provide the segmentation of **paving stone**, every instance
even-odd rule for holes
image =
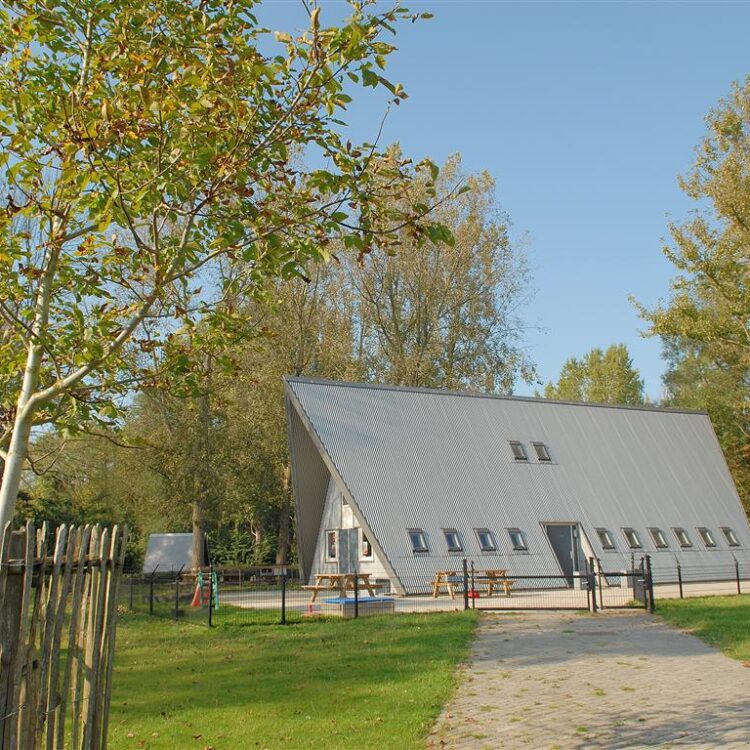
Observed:
[[[715,650],[693,636],[671,628],[658,618],[644,613],[601,613],[597,615],[535,613],[483,615],[469,663],[462,670],[461,685],[454,700],[444,709],[427,743],[432,750],[633,750],[637,748],[688,748],[692,750],[750,750],[750,669]]]

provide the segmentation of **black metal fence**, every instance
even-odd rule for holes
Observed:
[[[133,611],[178,621],[193,621],[208,625],[281,624],[319,617],[353,618],[381,614],[468,610],[600,610],[637,607],[653,611],[655,599],[750,592],[750,566],[739,563],[708,566],[665,565],[663,559],[654,567],[648,555],[633,561],[632,569],[608,571],[591,558],[584,571],[570,574],[514,575],[508,571],[479,569],[473,562],[465,559],[457,570],[443,571],[404,582],[407,594],[391,591],[389,583],[361,573],[319,575],[313,583],[302,581],[296,568],[277,566],[205,569],[198,574],[164,573],[125,575],[120,588],[120,606]]]
[[[676,560],[668,562],[659,561],[659,565],[654,567],[653,580],[657,598],[683,598],[716,595],[730,595],[750,593],[750,564],[741,562],[735,558],[732,562],[726,560],[711,564],[684,564]]]

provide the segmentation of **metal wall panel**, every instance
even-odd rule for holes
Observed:
[[[290,419],[290,436],[301,549],[319,530],[305,528],[314,518],[305,506],[323,506],[326,487],[314,489],[306,478],[313,462],[309,449],[321,451],[344,483],[387,559],[408,591],[410,581],[438,570],[457,568],[465,555],[482,568],[506,568],[515,576],[559,573],[542,525],[548,522],[578,522],[605,570],[625,570],[631,559],[621,528],[636,528],[657,572],[680,562],[686,566],[732,564],[735,557],[750,563],[750,529],[708,417],[703,413],[579,404],[513,397],[499,397],[430,390],[339,383],[295,378],[287,380],[287,393],[304,415],[317,445],[305,444],[298,418]],[[492,529],[498,543],[498,553],[481,553],[474,528]],[[424,528],[431,552],[413,554],[406,529]],[[457,528],[463,540],[464,552],[448,554],[442,528]],[[527,537],[528,552],[514,552],[506,528],[520,527]],[[676,526],[688,528],[695,545],[691,550],[680,550],[670,528]],[[699,526],[710,527],[719,545],[714,551],[703,548],[695,528]],[[668,550],[656,550],[647,527],[661,527],[671,544]],[[613,551],[602,550],[594,528],[608,528],[618,548]],[[531,441],[545,442],[554,460],[548,464],[536,461]],[[525,443],[530,461],[515,462],[509,444],[510,439]],[[743,547],[729,549],[718,527],[733,527]]]

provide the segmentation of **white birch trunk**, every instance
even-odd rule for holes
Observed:
[[[18,400],[16,413],[11,440],[7,454],[0,489],[0,528],[4,528],[6,522],[12,521],[24,465],[26,460],[33,421],[33,409],[29,408],[29,400],[38,387],[41,358],[41,347],[32,344],[29,348],[21,393]]]
[[[39,406],[33,399],[39,388],[43,351],[43,339],[46,334],[49,320],[49,308],[53,282],[56,271],[60,248],[54,244],[59,228],[59,223],[52,226],[50,246],[47,257],[47,262],[37,295],[35,315],[30,337],[27,344],[28,350],[21,391],[18,399],[11,440],[6,458],[0,491],[0,529],[4,528],[6,522],[12,521],[25,462],[28,454],[28,448],[35,411]]]

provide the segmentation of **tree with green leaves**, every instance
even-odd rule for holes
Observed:
[[[594,348],[580,359],[572,357],[563,364],[557,383],[547,382],[544,391],[544,397],[548,399],[629,405],[644,404],[644,383],[633,363],[627,348],[624,344],[613,344],[605,350]]]
[[[431,227],[422,220],[427,212],[404,211],[398,201],[415,177],[410,160],[379,153],[375,144],[354,145],[344,137],[341,119],[355,86],[386,87],[398,103],[407,95],[382,74],[394,46],[387,38],[398,20],[413,17],[399,6],[383,9],[370,0],[350,3],[352,16],[339,26],[324,26],[319,7],[311,10],[309,29],[296,36],[266,31],[256,15],[263,7],[255,0],[120,0],[20,0],[0,4],[0,180],[8,186],[0,217],[0,316],[4,324],[0,356],[3,431],[0,444],[5,465],[0,492],[0,526],[12,517],[33,426],[47,424],[74,431],[93,420],[109,425],[120,415],[123,401],[134,388],[157,384],[164,372],[190,368],[187,355],[168,356],[172,339],[201,323],[202,335],[216,347],[236,334],[237,308],[226,302],[259,292],[264,279],[304,275],[305,266],[328,258],[332,245],[363,255],[421,241]],[[244,273],[224,276],[215,269],[227,263],[241,263]],[[427,162],[415,171],[434,176],[436,167]]]
[[[486,172],[465,175],[459,154],[453,156],[444,164],[435,185],[415,181],[403,199],[402,210],[421,212],[434,192],[435,216],[451,233],[443,237],[442,229],[434,229],[427,241],[414,251],[393,257],[371,256],[349,266],[356,330],[355,355],[367,380],[401,385],[510,392],[518,378],[530,382],[534,369],[520,344],[523,333],[522,309],[529,296],[529,274],[523,249],[509,239],[509,220],[497,204],[494,179]],[[453,186],[460,183],[466,190],[455,195]]]
[[[690,219],[670,225],[671,242],[663,251],[677,272],[672,282],[669,299],[651,309],[638,305],[640,313],[649,324],[648,335],[659,335],[664,342],[668,368],[666,381],[669,402],[674,405],[708,409],[737,482],[746,501],[750,497],[750,283],[750,76],[743,83],[734,85],[730,96],[707,115],[708,132],[699,147],[694,168],[680,181],[683,191],[701,206]]]

